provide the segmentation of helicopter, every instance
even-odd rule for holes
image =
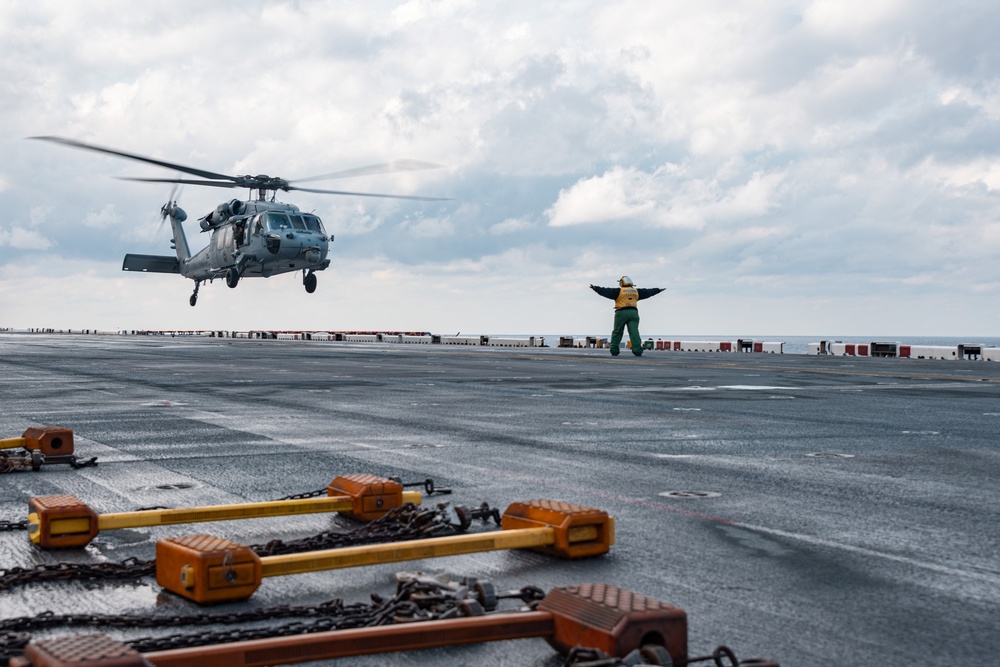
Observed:
[[[235,288],[244,277],[267,277],[301,270],[305,292],[314,293],[317,287],[316,273],[330,266],[329,247],[335,236],[328,235],[320,218],[312,213],[304,213],[295,205],[276,201],[277,191],[297,191],[314,193],[427,201],[446,201],[447,198],[353,192],[300,187],[297,183],[404,171],[437,168],[441,165],[415,160],[402,160],[304,178],[292,181],[263,174],[238,176],[222,174],[56,136],[37,136],[29,138],[107,154],[174,170],[205,179],[120,177],[124,180],[175,184],[170,197],[160,210],[161,223],[169,219],[173,234],[171,246],[177,256],[136,254],[125,254],[122,271],[178,274],[195,281],[194,290],[188,301],[192,307],[196,305],[201,284],[224,278],[228,287]],[[192,255],[182,225],[188,214],[176,204],[177,185],[193,185],[226,188],[248,188],[251,198],[224,202],[197,220],[202,233],[210,233],[208,245]]]

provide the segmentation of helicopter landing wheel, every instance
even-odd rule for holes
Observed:
[[[238,285],[240,278],[240,274],[236,268],[230,268],[226,276],[226,283],[229,288],[234,288]]]
[[[303,281],[304,286],[307,293],[314,293],[316,289],[317,285],[317,277],[313,272],[309,272],[304,276]]]
[[[196,306],[197,300],[197,296],[194,294],[192,294],[189,299],[189,302],[192,307]]]

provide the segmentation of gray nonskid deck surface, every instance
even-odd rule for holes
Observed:
[[[1000,450],[1000,363],[692,353],[609,356],[605,350],[455,348],[224,339],[56,336],[0,334],[0,438],[17,437],[28,425],[55,424],[74,429],[78,456],[99,456],[99,467],[76,470],[63,467],[0,476],[0,519],[23,520],[29,497],[70,492],[101,512],[263,500],[324,487],[338,474],[367,472],[452,486],[450,501],[471,505],[551,498],[607,509],[617,520],[617,543],[606,557],[565,563],[530,552],[502,552],[267,579],[246,606],[316,602],[337,596],[351,603],[393,591],[393,572],[414,569],[489,577],[502,588],[606,582],[676,604],[688,611],[692,655],[726,643],[741,657],[769,657],[788,667],[819,665],[991,665],[1000,647],[995,623],[1000,616]],[[83,551],[37,552],[22,533],[0,533],[0,567],[152,557],[156,538],[202,531],[250,544],[354,525],[338,516],[311,516],[106,532]],[[178,613],[195,608],[147,580],[126,583],[33,585],[0,593],[0,618],[41,612]],[[344,660],[353,665],[560,665],[561,659],[541,640],[522,641]],[[153,634],[138,630],[109,633],[121,637]]]

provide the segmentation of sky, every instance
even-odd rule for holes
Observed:
[[[985,1],[894,0],[587,2],[471,1],[347,2],[0,0],[0,328],[386,330],[507,334],[606,334],[612,326],[612,303],[587,289],[629,275],[638,286],[667,290],[639,305],[645,334],[957,336],[1000,336],[1000,40],[1000,3]],[[170,170],[33,140],[39,134],[66,137],[221,173],[266,173],[292,179],[400,159],[430,160],[444,168],[308,184],[317,187],[449,198],[431,202],[281,192],[279,199],[320,215],[335,240],[315,294],[305,294],[299,273],[202,286],[196,308],[187,304],[194,282],[177,276],[122,273],[124,253],[172,254],[158,214],[171,186],[118,180],[122,177],[174,177]],[[179,194],[193,251],[208,243],[194,221],[241,191],[186,186]]]

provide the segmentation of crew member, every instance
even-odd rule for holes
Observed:
[[[628,328],[632,351],[635,356],[641,356],[643,351],[642,342],[638,329],[639,321],[639,316],[636,304],[640,300],[653,296],[663,291],[663,288],[636,288],[629,276],[622,276],[619,280],[619,288],[599,287],[592,284],[589,287],[602,296],[615,300],[615,312],[614,325],[610,345],[610,351],[613,356],[618,356],[620,352],[619,346],[626,326]]]

